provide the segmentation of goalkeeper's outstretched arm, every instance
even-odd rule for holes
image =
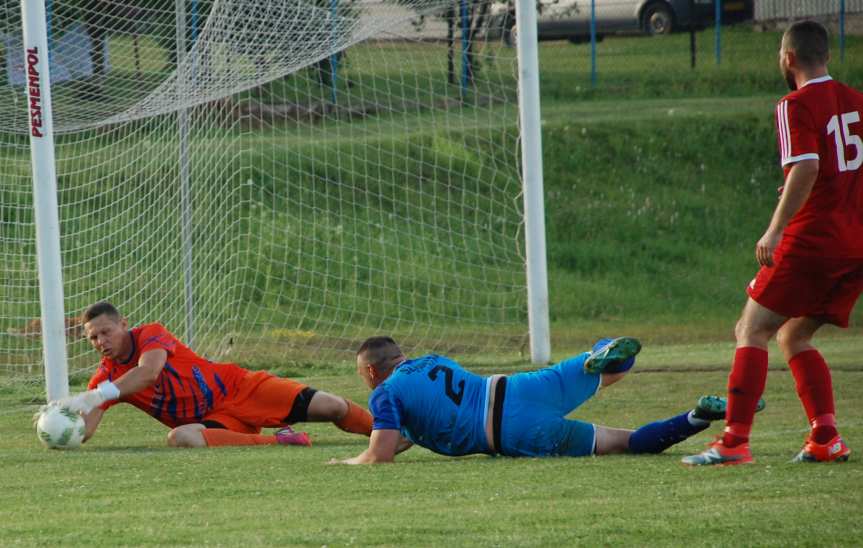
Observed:
[[[122,376],[115,383],[109,380],[101,382],[98,387],[88,391],[59,400],[60,405],[74,410],[86,415],[106,402],[116,400],[122,397],[131,395],[152,385],[157,381],[166,363],[168,353],[162,349],[155,349],[146,352],[141,355],[138,366]]]

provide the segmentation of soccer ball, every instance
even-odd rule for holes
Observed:
[[[38,438],[46,447],[54,449],[74,449],[81,445],[86,431],[84,419],[79,413],[58,405],[49,405],[40,413],[36,422],[36,429]]]

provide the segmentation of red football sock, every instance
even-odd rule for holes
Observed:
[[[344,400],[348,406],[348,411],[342,419],[334,422],[337,427],[346,432],[370,436],[372,431],[373,419],[370,413],[355,403],[345,398]]]
[[[271,445],[277,444],[276,435],[245,434],[224,429],[213,429],[209,428],[202,431],[203,436],[208,447],[225,446]]]
[[[805,410],[812,429],[812,439],[817,443],[823,444],[828,442],[838,434],[835,424],[835,412],[831,374],[825,361],[817,350],[811,349],[797,354],[790,359],[788,363],[796,382],[797,392]]]
[[[758,401],[763,393],[766,383],[768,364],[768,352],[764,349],[753,347],[741,347],[736,350],[731,372],[728,381],[728,404],[725,431],[722,442],[727,447],[734,447],[748,441]]]

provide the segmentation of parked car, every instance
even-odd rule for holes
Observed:
[[[605,35],[619,33],[641,33],[649,35],[662,35],[689,28],[690,20],[699,29],[713,22],[715,5],[713,0],[693,0],[694,12],[690,8],[690,0],[595,0],[596,31],[600,39]],[[568,39],[574,42],[590,40],[591,0],[538,0],[537,5],[538,39],[543,40],[553,40]],[[494,4],[491,9],[488,35],[490,39],[502,39],[511,44],[511,31],[515,23],[514,0],[509,0],[505,3]],[[723,21],[737,21],[751,18],[753,10],[753,0],[725,0],[723,4]]]

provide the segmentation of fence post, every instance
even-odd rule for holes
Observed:
[[[695,7],[694,0],[689,0],[688,4],[689,6],[689,24],[691,68],[694,69],[696,65],[696,48],[695,25]]]
[[[191,9],[190,20],[191,31],[190,42],[191,47],[194,48],[198,39],[200,19],[199,14],[199,0],[192,0],[190,8]],[[195,55],[192,61],[191,73],[192,83],[196,85],[198,68],[197,65],[197,59],[198,55]]]
[[[53,31],[53,0],[45,0],[46,16],[46,30],[48,46],[48,54],[49,66],[53,59],[53,44],[54,40]]]
[[[844,64],[845,50],[845,0],[840,0],[839,27],[839,39],[840,59],[840,63]]]
[[[460,4],[461,12],[462,56],[461,94],[463,100],[467,99],[469,79],[469,71],[473,68],[469,66],[470,59],[468,50],[469,46],[469,39],[470,27],[468,18],[469,14],[468,5],[468,0],[461,0]]]
[[[721,62],[721,28],[722,6],[722,0],[715,0],[715,56],[717,67]]]
[[[338,52],[333,52],[330,57],[331,83],[331,99],[334,106],[337,102],[337,89],[338,67]],[[331,37],[331,44],[333,44],[336,33],[338,0],[331,0],[331,23],[330,27]]]
[[[191,43],[193,47],[198,38],[199,30],[199,5],[198,0],[191,0]]]
[[[596,51],[597,47],[596,24],[596,11],[595,0],[591,0],[590,34],[591,48],[591,83],[592,87],[596,87],[597,83],[597,70]]]

